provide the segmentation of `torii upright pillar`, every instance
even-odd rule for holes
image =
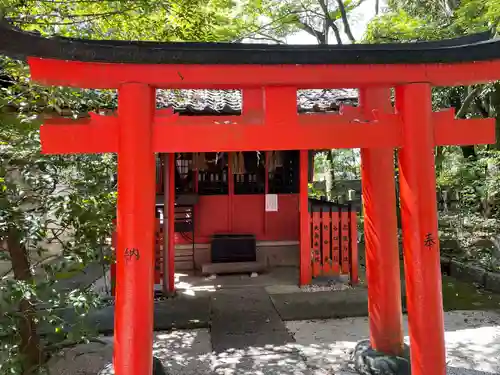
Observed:
[[[390,355],[401,356],[403,351],[403,333],[399,252],[397,236],[397,227],[393,148],[361,148],[362,196],[363,200],[365,236],[366,270],[368,289],[369,322],[370,330],[370,343],[372,348],[379,352]],[[360,98],[361,110],[366,119],[374,116],[373,109],[388,114],[393,112],[389,88],[366,88],[360,90]]]
[[[116,250],[117,273],[115,313],[115,329],[114,364],[115,374],[122,375],[152,374],[153,358],[152,354],[153,334],[154,247],[155,219],[154,211],[155,203],[155,156],[153,146],[153,120],[155,100],[154,89],[145,84],[127,83],[118,88],[118,116],[120,121],[118,143],[118,211],[117,220],[118,246]]]
[[[403,121],[403,132],[402,147],[399,152],[400,182],[400,193],[402,217],[404,257],[412,371],[412,375],[446,375],[444,331],[444,324],[438,231],[435,165],[434,157],[435,137],[432,121],[431,86],[425,83],[419,83],[396,87],[396,107]]]

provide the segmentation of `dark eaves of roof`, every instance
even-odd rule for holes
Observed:
[[[424,42],[381,44],[323,45],[281,45],[230,43],[167,43],[132,41],[90,40],[58,37],[46,38],[36,34],[22,31],[13,27],[3,19],[0,23],[0,53],[14,58],[23,59],[34,57],[90,62],[160,64],[257,64],[261,65],[286,64],[301,65],[322,64],[404,64],[449,63],[500,60],[500,39],[493,39],[491,31],[448,40]]]

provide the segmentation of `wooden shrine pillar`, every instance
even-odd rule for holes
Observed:
[[[365,237],[366,267],[366,273],[368,289],[368,300],[370,335],[370,341],[373,349],[391,355],[402,355],[403,349],[403,331],[401,297],[400,264],[397,233],[397,226],[393,148],[367,148],[361,149],[361,171]],[[389,113],[393,111],[390,99],[390,88],[378,89],[370,88],[360,90],[360,100],[362,112],[366,118],[371,118],[373,110]]]
[[[232,233],[233,229],[233,213],[234,191],[234,185],[235,175],[233,170],[233,166],[232,162],[234,153],[230,152],[227,152],[227,181],[228,185],[227,206],[227,225],[228,233]]]
[[[131,83],[122,85],[118,90],[119,131],[118,152],[118,207],[117,222],[118,244],[116,251],[117,273],[116,287],[114,365],[115,373],[121,375],[151,374],[152,370],[154,263],[155,259],[154,243],[155,237],[155,155],[153,147],[152,129],[155,99],[155,90],[146,84]]]
[[[412,375],[445,375],[446,371],[442,292],[438,230],[434,149],[435,145],[431,103],[431,85],[424,83],[418,83],[396,87],[396,105],[403,122],[403,138],[402,147],[399,152],[400,184],[400,195],[402,218],[404,258],[411,355]]]
[[[300,223],[300,272],[299,285],[305,285],[310,284],[312,280],[311,249],[310,228],[308,196],[308,150],[300,150],[300,156],[299,167],[300,171],[299,176],[299,207],[300,215],[299,219]]]
[[[175,153],[165,153],[163,156],[164,195],[163,222],[163,274],[162,287],[164,295],[169,295],[175,292],[175,167]]]
[[[168,153],[169,169],[169,184],[168,193],[169,197],[168,214],[168,261],[169,277],[168,281],[169,291],[174,294],[175,290],[175,211],[176,189],[175,185],[176,167],[177,169],[175,153]]]

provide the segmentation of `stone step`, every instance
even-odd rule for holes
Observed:
[[[178,261],[176,258],[175,265],[175,270],[178,271],[189,271],[194,269],[194,264],[192,260],[184,260]]]
[[[202,265],[202,274],[205,275],[220,274],[243,273],[261,272],[265,271],[265,265],[260,262],[230,262],[228,263],[208,263]]]

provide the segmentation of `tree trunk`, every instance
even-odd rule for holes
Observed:
[[[21,344],[19,350],[23,358],[23,374],[26,375],[34,372],[43,362],[43,354],[40,343],[40,338],[37,332],[37,327],[35,322],[36,314],[36,309],[33,305],[33,300],[22,299],[19,304],[19,311],[22,316],[18,323],[18,327],[21,340]],[[29,260],[25,249],[20,240],[20,234],[14,227],[9,230],[7,242],[9,253],[11,258],[13,274],[15,279],[29,283],[33,283],[33,276],[30,269]]]
[[[335,158],[334,154],[334,150],[330,150],[327,154],[327,161],[329,162],[330,172],[330,179],[331,183],[330,196],[335,185],[335,177],[334,160]]]
[[[437,146],[436,148],[435,157],[436,173],[438,174],[442,171],[442,167],[444,160],[444,146]]]
[[[490,94],[490,106],[491,112],[495,113],[496,127],[496,141],[495,146],[496,150],[500,150],[500,83],[496,83],[493,85],[494,89]]]
[[[347,14],[347,13],[343,0],[337,0],[338,5],[341,16],[342,21],[344,26],[344,30],[348,38],[353,44],[357,42],[356,41],[352,33],[348,19]]]
[[[328,6],[325,0],[319,0],[319,3],[322,9],[325,19],[325,35],[328,36],[329,28],[331,28],[334,33],[336,40],[337,44],[341,45],[342,43],[340,32],[337,26],[330,16],[328,9]],[[327,38],[324,39],[324,43],[321,42],[319,38],[317,38],[318,40],[318,44],[328,44],[327,42]]]
[[[474,88],[471,86],[468,87],[468,94],[458,110],[455,117],[456,119],[466,118],[466,114],[468,113],[470,107],[483,88],[483,85],[479,85]],[[474,145],[467,145],[465,146],[461,146],[462,153],[464,158],[471,158],[474,160],[478,159]]]
[[[471,158],[472,160],[476,160],[477,158],[476,150],[475,149],[474,145],[469,145],[465,146],[461,146],[462,153],[464,158],[466,159]]]
[[[395,182],[396,205],[397,225],[398,231],[402,229],[401,211],[400,206],[400,192],[399,183],[400,179],[399,172],[399,165],[398,150],[394,150],[394,160]]]
[[[500,150],[500,114],[496,116],[495,121],[496,140],[495,144],[495,148],[496,150]],[[500,110],[500,107],[499,108]]]

